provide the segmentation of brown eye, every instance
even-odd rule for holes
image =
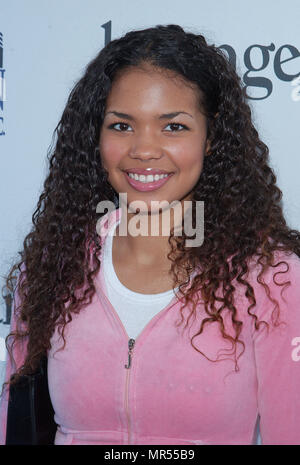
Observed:
[[[125,132],[128,127],[130,127],[127,123],[121,122],[117,122],[119,123],[114,123],[109,126],[108,128],[111,129],[115,130],[119,132]],[[120,126],[120,129],[116,129],[117,124],[118,125]]]
[[[166,126],[169,126],[175,128],[175,130],[167,131],[168,132],[181,132],[183,130],[188,130],[187,126],[183,125],[179,123],[170,123]],[[180,125],[183,129],[178,130],[178,128]]]

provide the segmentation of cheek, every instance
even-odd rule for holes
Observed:
[[[121,159],[124,155],[124,143],[115,140],[107,137],[100,138],[99,149],[103,162],[104,166],[112,167],[118,164]]]
[[[205,148],[205,144],[202,140],[191,138],[190,140],[186,141],[173,147],[172,153],[174,162],[181,171],[188,171],[193,170],[193,172],[197,171],[202,169]]]

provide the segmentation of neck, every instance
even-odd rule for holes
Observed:
[[[170,263],[167,254],[171,251],[171,247],[168,241],[171,230],[174,226],[174,234],[176,234],[177,228],[181,228],[181,218],[178,213],[181,206],[180,202],[175,209],[164,210],[159,212],[145,212],[135,213],[128,211],[127,206],[121,206],[122,211],[120,224],[118,226],[115,233],[117,237],[118,249],[122,254],[130,255],[131,260],[142,266],[162,266],[162,264]]]

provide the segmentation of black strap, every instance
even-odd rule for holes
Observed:
[[[9,398],[7,416],[6,445],[39,445],[54,444],[55,437],[57,426],[54,420],[54,412],[50,397],[48,388],[47,367],[47,358],[45,355],[41,360],[38,370],[33,375],[22,376],[18,382],[14,385],[10,385],[9,392]]]

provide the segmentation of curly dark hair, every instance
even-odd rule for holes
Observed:
[[[202,200],[205,205],[205,239],[200,247],[184,248],[185,235],[177,237],[170,235],[169,242],[177,253],[171,267],[174,278],[174,288],[179,283],[178,272],[202,265],[187,291],[189,281],[180,284],[180,290],[185,289],[185,303],[193,304],[185,325],[197,310],[192,296],[200,290],[207,315],[191,342],[194,348],[202,353],[193,343],[194,338],[200,335],[208,322],[219,322],[222,335],[236,346],[242,329],[242,322],[238,320],[233,297],[235,289],[232,283],[234,279],[244,287],[249,303],[248,314],[255,319],[255,330],[261,323],[250,311],[256,304],[254,288],[246,279],[250,258],[255,256],[260,269],[256,279],[268,292],[262,276],[270,266],[274,266],[274,251],[279,250],[292,252],[300,257],[300,232],[287,227],[281,203],[282,192],[276,185],[276,176],[268,164],[269,148],[261,141],[252,121],[251,110],[240,78],[224,53],[214,45],[209,45],[203,35],[188,32],[178,25],[171,24],[131,31],[106,45],[88,65],[83,75],[71,92],[61,118],[54,132],[57,137],[55,145],[48,153],[49,172],[32,218],[33,228],[24,241],[20,261],[14,265],[6,278],[6,286],[12,291],[16,271],[20,272],[19,294],[22,304],[14,310],[17,326],[7,337],[6,344],[11,356],[15,342],[28,341],[25,361],[9,382],[16,382],[20,375],[34,372],[41,358],[50,348],[50,339],[57,325],[65,345],[64,328],[72,319],[72,314],[77,313],[90,302],[95,292],[93,279],[100,269],[99,253],[102,247],[95,227],[102,214],[95,213],[99,201],[110,200],[118,207],[118,196],[108,181],[108,174],[103,168],[99,151],[99,137],[107,98],[115,76],[130,67],[140,67],[147,63],[163,70],[171,70],[199,88],[202,108],[208,120],[207,136],[210,142],[210,156],[204,157],[203,169],[193,194],[193,201]],[[235,338],[225,333],[222,314],[225,308],[230,309]],[[217,297],[216,292],[220,288],[223,296]],[[185,320],[183,312],[181,307],[181,322]],[[79,296],[77,291],[84,288],[84,292]],[[221,302],[220,308],[216,307],[216,301]]]

